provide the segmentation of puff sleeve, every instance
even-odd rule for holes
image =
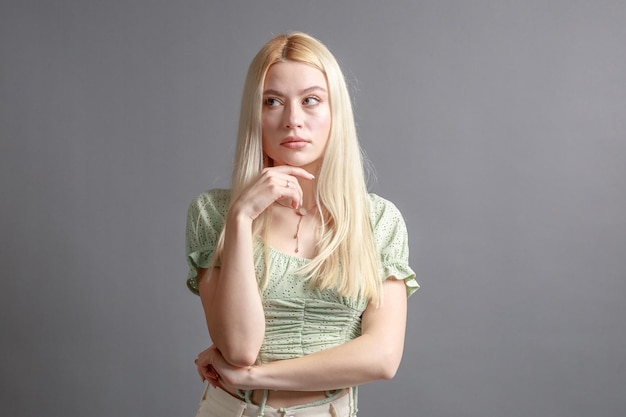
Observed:
[[[407,297],[411,295],[419,289],[419,285],[415,279],[415,273],[409,265],[409,253],[407,228],[401,213],[394,204],[387,200],[374,194],[370,194],[370,212],[373,231],[376,246],[380,255],[381,267],[380,278],[384,280],[390,277],[394,277],[399,280],[404,280],[406,287]]]
[[[198,268],[207,268],[211,265],[213,254],[225,222],[225,216],[228,209],[230,198],[230,190],[214,189],[203,193],[194,198],[189,206],[187,216],[185,245],[187,262],[189,267],[187,278],[187,286],[194,294],[198,294],[197,272]]]

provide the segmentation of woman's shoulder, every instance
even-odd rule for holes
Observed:
[[[190,209],[199,213],[216,212],[223,214],[227,211],[230,202],[231,190],[227,189],[210,189],[195,196],[190,205]]]
[[[402,216],[399,210],[393,202],[374,193],[368,193],[370,216],[372,223],[376,224],[382,220],[387,221],[399,218],[402,219]]]
[[[229,202],[231,193],[231,189],[215,188],[214,189],[210,189],[202,192],[198,194],[195,198],[195,200],[212,201],[224,201]]]

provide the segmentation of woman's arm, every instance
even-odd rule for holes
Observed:
[[[225,219],[224,244],[220,259],[220,267],[198,270],[198,287],[204,310],[211,339],[226,361],[232,365],[241,367],[251,365],[255,362],[263,340],[265,329],[265,318],[254,266],[254,250],[252,234],[252,222],[277,199],[288,199],[295,208],[300,206],[302,198],[302,192],[298,179],[312,180],[313,176],[301,168],[283,166],[265,169],[256,181],[240,195],[230,208]]]
[[[265,327],[265,319],[254,268],[251,223],[244,218],[236,219],[229,215],[226,224],[223,250],[220,267],[198,271],[198,287],[211,340],[221,351],[228,362],[237,366],[246,366],[254,363],[263,339]]]
[[[347,343],[299,358],[279,361],[261,365],[239,368],[228,365],[223,359],[218,350],[210,348],[200,354],[197,361],[201,374],[212,367],[217,371],[222,382],[227,385],[243,389],[261,389],[307,391],[322,391],[358,385],[378,380],[393,378],[401,361],[404,342],[407,306],[405,285],[403,281],[388,278],[384,284],[383,302],[380,307],[369,305],[362,317],[362,335]],[[208,373],[204,375],[211,380]]]

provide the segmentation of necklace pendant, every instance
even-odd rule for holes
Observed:
[[[307,210],[303,207],[301,207],[295,211],[300,216],[305,216],[307,214]]]

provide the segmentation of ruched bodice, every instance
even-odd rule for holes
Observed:
[[[360,312],[351,308],[332,303],[311,299],[295,298],[286,300],[267,300],[264,304],[266,320],[266,329],[265,338],[259,354],[258,362],[262,363],[302,356],[335,346],[340,345],[360,335]]]
[[[262,363],[302,356],[345,343],[360,334],[360,317],[367,304],[363,301],[359,301],[340,296],[333,290],[320,291],[309,287],[308,282],[294,272],[310,260],[289,255],[269,247],[269,258],[272,268],[269,284],[263,293],[266,328],[264,342],[259,353],[258,362]],[[256,264],[257,274],[265,270],[264,257],[259,257]],[[272,279],[276,276],[281,279]]]

